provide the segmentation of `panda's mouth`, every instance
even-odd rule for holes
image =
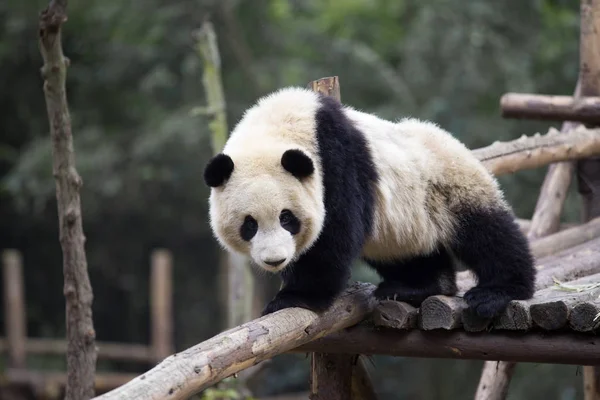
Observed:
[[[277,273],[284,269],[287,265],[287,260],[285,260],[273,265],[275,263],[271,262],[271,263],[263,261],[257,263],[261,268],[269,272],[273,273]]]

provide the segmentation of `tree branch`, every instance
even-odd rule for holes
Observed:
[[[547,134],[543,135],[536,134],[530,137],[524,136],[516,140],[508,142],[496,142],[491,145],[473,151],[476,157],[481,161],[496,175],[501,175],[515,172],[519,170],[535,168],[552,163],[562,161],[580,159],[600,154],[600,129],[586,129],[582,127],[578,127],[566,134],[562,134],[552,127]]]
[[[88,399],[94,395],[94,378],[96,358],[95,337],[92,315],[93,294],[87,270],[87,263],[84,245],[85,240],[82,224],[82,216],[79,193],[82,182],[76,170],[71,125],[66,94],[66,72],[69,61],[64,57],[61,42],[61,26],[67,19],[66,10],[67,0],[52,0],[47,8],[41,13],[39,21],[39,44],[44,63],[42,70],[44,81],[44,91],[52,141],[53,173],[55,177],[60,239],[63,256],[64,292],[66,299],[66,320],[68,347],[67,352],[67,377],[66,400]]]
[[[211,385],[246,368],[318,338],[354,325],[363,320],[373,309],[376,302],[372,295],[374,288],[371,284],[355,283],[341,295],[330,309],[321,315],[305,309],[295,308],[288,308],[249,322],[224,332],[206,341],[167,358],[154,368],[121,387],[96,398],[100,400],[127,399],[167,399],[172,400],[185,399]]]
[[[569,121],[573,121],[600,124],[600,97],[587,97],[583,98],[575,96],[557,96],[515,93],[506,93],[501,98],[500,105],[503,117],[524,118],[546,120]]]

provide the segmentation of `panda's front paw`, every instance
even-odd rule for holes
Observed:
[[[392,300],[400,302],[404,302],[418,308],[425,299],[434,294],[431,291],[418,288],[410,288],[400,282],[394,281],[382,281],[374,292],[374,297],[378,300]]]
[[[298,307],[307,309],[317,313],[320,313],[326,310],[331,304],[333,300],[321,298],[313,298],[305,296],[300,296],[293,294],[286,294],[280,292],[264,309],[261,315],[263,316],[287,308]]]

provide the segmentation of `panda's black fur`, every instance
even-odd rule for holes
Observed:
[[[375,189],[379,176],[365,136],[344,113],[341,104],[332,97],[319,96],[319,109],[316,115],[316,137],[322,170],[325,211],[325,219],[319,238],[294,264],[280,272],[285,285],[264,310],[263,315],[288,307],[303,307],[319,312],[326,310],[346,286],[353,261],[361,255],[365,241],[373,228],[373,216],[375,205]],[[510,300],[531,298],[534,290],[535,271],[527,240],[518,227],[511,212],[505,208],[466,204],[452,211],[457,222],[450,249],[440,244],[433,252],[408,259],[386,262],[364,259],[383,279],[374,294],[379,299],[392,298],[418,306],[427,297],[438,294],[453,295],[457,293],[453,255],[475,273],[479,285],[466,292],[464,297],[469,307],[481,317],[493,317],[502,311]],[[301,153],[282,157],[282,166],[300,179],[312,171],[312,165],[307,165]],[[207,168],[211,175],[204,178],[214,182],[223,181],[231,173],[228,162],[217,160],[225,177],[219,176],[219,167]]]

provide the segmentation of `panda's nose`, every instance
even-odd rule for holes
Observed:
[[[275,267],[281,264],[287,260],[284,257],[283,259],[277,260],[265,260],[264,262],[269,265]]]

